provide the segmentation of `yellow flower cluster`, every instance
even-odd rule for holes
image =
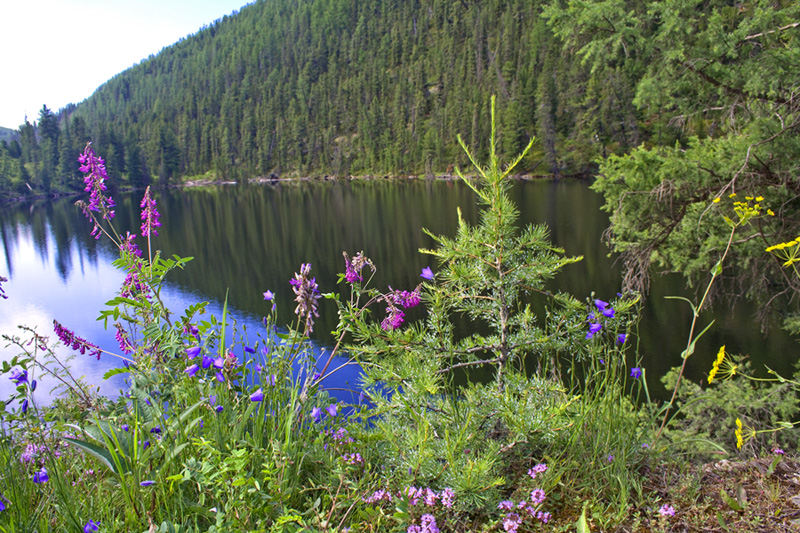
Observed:
[[[718,372],[721,379],[729,379],[736,375],[739,366],[733,361],[731,357],[725,357],[728,355],[725,350],[725,345],[722,345],[719,350],[708,376],[708,383],[710,384],[716,379]]]
[[[735,430],[736,442],[737,449],[741,449],[743,445],[743,426],[741,421],[737,416],[736,423],[737,429]]]
[[[774,254],[775,256],[784,261],[783,266],[789,266],[800,261],[800,235],[795,239],[787,242],[783,242],[766,248],[766,251]]]
[[[725,345],[722,345],[713,364],[708,376],[708,382],[710,385],[713,381],[724,359],[725,355]]]
[[[761,203],[764,199],[763,196],[746,196],[744,201],[733,200],[733,210],[738,220],[735,221],[729,217],[722,215],[728,225],[732,227],[742,226],[747,223],[750,219],[758,217],[762,215],[762,207]],[[723,200],[719,195],[712,200],[713,204],[718,204]],[[737,198],[737,193],[730,193],[727,198],[733,199]],[[770,216],[774,216],[774,212],[770,209],[766,209],[766,214]]]

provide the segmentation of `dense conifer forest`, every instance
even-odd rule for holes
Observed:
[[[17,141],[3,144],[0,174],[3,188],[77,188],[81,186],[74,158],[88,139],[106,160],[113,181],[132,184],[169,183],[183,176],[214,172],[219,178],[238,179],[271,175],[433,175],[447,172],[451,165],[466,163],[455,139],[459,134],[472,149],[479,150],[490,129],[487,101],[496,94],[502,151],[516,154],[533,135],[540,139],[520,171],[544,174],[582,173],[593,169],[593,158],[635,147],[648,134],[632,101],[633,80],[622,66],[590,69],[556,38],[542,15],[542,2],[525,0],[398,2],[383,0],[264,0],[243,8],[112,78],[85,101],[54,113],[44,106],[36,122],[21,125]]]

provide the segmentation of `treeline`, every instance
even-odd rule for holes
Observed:
[[[670,144],[679,131],[651,114],[647,120],[633,104],[635,80],[624,62],[591,69],[554,35],[542,14],[543,2],[527,0],[441,0],[397,2],[393,0],[263,0],[222,19],[109,80],[86,101],[54,114],[43,107],[38,123],[22,125],[18,142],[5,142],[0,149],[0,187],[19,190],[81,187],[73,159],[88,138],[107,162],[113,182],[133,184],[168,183],[182,176],[214,172],[219,178],[238,179],[275,174],[324,175],[439,174],[466,163],[455,139],[458,134],[480,158],[491,128],[487,101],[496,94],[500,147],[505,155],[517,154],[533,135],[540,140],[519,171],[554,174],[591,172],[597,157],[624,152],[651,137]]]

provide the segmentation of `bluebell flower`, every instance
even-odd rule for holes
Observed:
[[[326,409],[327,412],[330,417],[336,417],[337,413],[337,405],[335,404],[330,404]]]
[[[200,367],[196,364],[192,364],[183,371],[191,377],[194,377],[198,371]]]
[[[598,299],[596,299],[595,301],[594,299],[594,304],[597,308],[597,309],[602,311],[603,310],[609,305],[608,303]]]
[[[219,371],[215,373],[215,377],[220,383],[224,383],[225,382],[225,378],[223,374]]]
[[[605,308],[602,311],[602,313],[605,317],[610,318],[614,317],[615,313],[614,309],[610,306]]]
[[[257,351],[253,348],[248,346],[244,346],[244,351],[251,354],[255,354],[256,352]]]
[[[23,369],[14,369],[10,374],[9,379],[17,385],[27,383],[27,370]]]
[[[263,400],[264,396],[262,388],[260,388],[250,395],[250,400],[254,402],[259,402]]]
[[[122,424],[121,428],[126,432],[129,432],[129,425],[127,424]]]
[[[191,347],[186,350],[187,358],[192,359],[196,357],[200,353],[201,349],[199,346],[194,346],[192,347]]]
[[[638,367],[633,367],[632,369],[631,367],[630,377],[636,379],[638,379],[642,377],[642,369]]]
[[[83,530],[84,533],[90,533],[99,531],[100,522],[96,522],[90,519],[84,527]]]
[[[623,344],[626,342],[627,336],[625,333],[618,334],[616,340],[617,344]]]
[[[42,469],[38,472],[34,473],[33,478],[33,482],[36,483],[44,483],[48,481],[49,480],[49,476],[46,470],[46,468],[42,467]]]
[[[21,405],[21,411],[24,415],[26,413],[28,409],[29,403],[28,399],[24,399]]]
[[[206,369],[210,367],[214,362],[214,358],[210,356],[206,355],[204,355],[202,361],[202,368]]]
[[[156,482],[152,480],[145,480],[141,482],[140,481],[140,486],[144,487],[148,487],[154,485]]]
[[[420,277],[421,277],[427,280],[433,280],[435,276],[430,267],[424,267],[421,272]]]
[[[322,410],[318,407],[313,407],[311,411],[311,415],[315,422],[319,423],[321,420],[322,414]]]

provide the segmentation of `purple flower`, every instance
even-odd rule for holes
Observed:
[[[120,323],[115,323],[116,332],[115,337],[118,342],[121,351],[126,354],[130,354],[134,351],[134,347],[130,341],[127,332],[124,331]]]
[[[142,253],[138,246],[134,241],[136,234],[131,234],[128,231],[126,235],[122,241],[120,245],[120,251],[128,254],[133,257],[141,257]]]
[[[140,205],[142,209],[141,216],[142,223],[141,228],[142,236],[147,237],[152,235],[159,236],[156,228],[161,226],[159,219],[160,215],[157,210],[155,200],[150,197],[150,188],[148,185]]]
[[[106,220],[111,220],[114,216],[114,211],[112,210],[115,205],[112,198],[105,196],[107,175],[104,160],[95,154],[89,141],[86,146],[84,152],[77,158],[81,165],[78,170],[86,174],[84,181],[85,186],[84,191],[90,193],[90,197],[88,205],[82,205],[83,211],[86,216],[90,218],[90,211],[102,212],[102,217]],[[100,233],[100,229],[95,221],[95,226],[92,231],[92,235],[99,239]]]
[[[630,377],[636,379],[638,379],[642,377],[642,369],[638,367],[633,367],[632,369],[631,367]]]
[[[218,369],[222,369],[224,366],[225,362],[223,358],[222,357],[218,357],[213,359],[213,366]]]
[[[191,377],[194,377],[197,372],[198,372],[199,368],[200,367],[196,364],[192,364],[183,371]]]
[[[546,471],[547,471],[547,464],[543,463],[536,465],[530,469],[528,471],[528,475],[533,479],[535,479],[537,475]]]
[[[256,352],[257,351],[253,348],[248,346],[245,346],[244,349],[245,352],[251,354],[255,354]]]
[[[665,517],[668,516],[675,516],[675,510],[673,506],[666,504],[665,504],[658,511],[660,515]]]
[[[607,460],[609,463],[613,462],[614,458],[614,455],[610,454],[607,456]]]
[[[274,294],[271,290],[267,290],[267,291],[263,293],[264,300],[269,301],[273,301],[275,295]]]
[[[314,317],[318,317],[317,305],[320,295],[315,278],[309,278],[311,266],[308,262],[301,265],[300,273],[295,273],[295,278],[289,281],[296,296],[295,300],[298,304],[294,311],[297,316],[305,321],[308,332],[313,332]]]
[[[1,493],[0,496],[0,512],[4,511],[6,510],[6,506],[4,501],[5,499],[3,495]]]
[[[215,377],[220,383],[224,383],[225,382],[225,378],[222,372],[219,371],[215,373]]]
[[[321,421],[322,414],[322,410],[318,407],[313,407],[311,411],[311,416],[317,424]]]
[[[602,313],[605,317],[610,318],[614,317],[615,313],[614,309],[611,307],[607,307],[602,310]]]
[[[100,360],[101,351],[99,347],[79,337],[56,321],[54,319],[54,331],[62,342],[74,350],[80,352],[83,356],[88,350],[91,355],[95,355],[97,360]]]
[[[372,262],[367,257],[363,255],[363,252],[358,252],[351,260],[346,252],[342,252],[346,263],[345,280],[349,283],[354,283],[357,281],[363,281],[363,277],[361,274],[362,269],[366,266],[370,266],[373,272],[376,270]]]
[[[443,506],[447,508],[452,508],[453,503],[455,498],[455,494],[451,488],[446,488],[440,492],[440,499]]]
[[[21,411],[24,415],[26,413],[28,409],[29,403],[28,399],[24,399],[21,405]]]
[[[159,426],[156,426],[150,429],[150,433],[159,434],[160,434],[162,430],[161,429]]]
[[[23,369],[13,369],[10,375],[9,379],[17,385],[23,384],[28,382],[27,375],[27,370]]]
[[[534,489],[531,493],[530,497],[531,501],[534,505],[542,503],[545,499],[546,495],[544,490],[540,489]]]
[[[84,527],[83,530],[84,533],[90,533],[99,531],[100,522],[96,522],[90,519]]]
[[[206,369],[210,367],[214,362],[214,358],[208,355],[204,355],[202,359],[202,368]]]
[[[430,267],[424,267],[421,272],[420,277],[421,277],[427,280],[433,280],[434,278],[434,274],[431,269]]]
[[[602,324],[596,323],[590,323],[589,326],[589,330],[586,336],[586,339],[591,339],[597,333],[602,329]]]
[[[263,400],[264,396],[262,388],[257,389],[254,393],[250,395],[250,400],[254,402],[259,402]]]
[[[127,424],[122,424],[121,428],[126,432],[129,432],[129,425]]]
[[[381,323],[381,328],[386,331],[394,330],[401,326],[404,321],[405,314],[391,301],[387,300],[387,306],[386,311],[387,315]]]
[[[508,500],[502,500],[498,505],[498,509],[508,511],[510,511],[514,509],[514,504],[512,501]]]
[[[144,487],[148,487],[154,485],[156,482],[152,480],[147,480],[140,482],[140,486]]]
[[[337,405],[335,404],[330,404],[326,409],[326,411],[330,417],[336,417],[337,413]]]
[[[617,335],[616,340],[617,344],[623,344],[626,342],[627,336],[625,333],[620,333],[622,334]]]
[[[188,348],[186,351],[187,358],[192,359],[194,358],[200,353],[201,349],[199,346],[195,346]]]
[[[602,311],[603,310],[609,305],[608,303],[598,299],[596,299],[595,301],[594,299],[594,304],[597,308],[597,309]]]
[[[49,480],[49,476],[46,470],[46,468],[42,467],[42,469],[38,472],[34,473],[33,478],[33,482],[36,483],[44,483],[48,481]]]

